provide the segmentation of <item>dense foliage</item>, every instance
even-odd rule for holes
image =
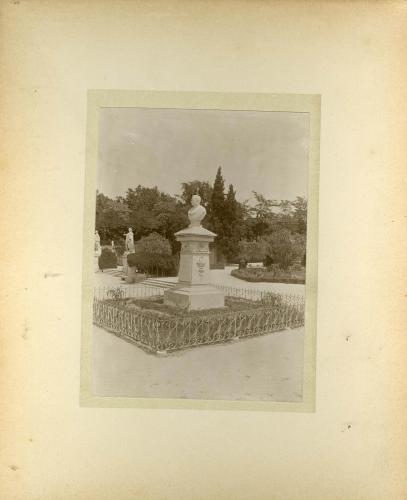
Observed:
[[[182,193],[180,197],[182,201],[185,205],[189,204],[191,199],[194,194],[198,194],[201,198],[201,204],[208,210],[209,205],[212,197],[212,193],[213,189],[209,182],[205,181],[193,180],[195,181],[185,182],[181,184],[182,189]]]
[[[274,231],[269,234],[264,235],[252,241],[242,240],[238,243],[239,255],[239,259],[248,262],[263,262],[266,268],[273,264],[278,264],[283,269],[287,269],[295,261],[302,262],[304,258],[306,249],[305,236],[297,233],[293,233],[288,229],[283,227]]]
[[[292,201],[266,199],[261,193],[253,192],[254,204],[237,201],[235,188],[231,183],[226,190],[221,168],[219,166],[213,185],[207,181],[196,180],[181,183],[179,195],[172,196],[155,188],[140,186],[129,188],[124,197],[118,197],[113,200],[101,193],[97,193],[96,210],[96,225],[103,244],[110,244],[113,240],[116,246],[124,247],[124,237],[128,227],[132,227],[135,241],[137,265],[147,272],[151,272],[152,266],[158,267],[161,272],[174,272],[180,247],[176,240],[173,234],[189,225],[187,213],[192,195],[196,193],[201,196],[202,204],[208,212],[203,225],[217,234],[215,243],[220,260],[237,263],[242,260],[249,262],[264,262],[267,266],[277,262],[282,268],[287,268],[296,261],[305,265],[305,256],[307,221],[307,200],[301,196]]]
[[[101,254],[98,260],[100,270],[101,269],[109,269],[116,268],[117,264],[117,257],[115,253],[108,248],[102,248]]]
[[[231,271],[231,275],[249,282],[275,282],[282,283],[305,284],[305,269],[300,266],[293,266],[287,269],[283,269],[277,264],[273,264],[267,268],[257,269],[234,269]]]
[[[150,235],[143,237],[138,241],[135,249],[135,253],[128,255],[127,259],[129,267],[136,267],[141,272],[152,274],[158,274],[165,275],[177,273],[177,257],[173,255],[170,243],[167,239],[157,233],[151,233]]]

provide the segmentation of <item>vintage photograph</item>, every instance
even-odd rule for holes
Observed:
[[[95,397],[147,398],[242,401],[302,402],[304,386],[308,199],[310,144],[310,113],[281,111],[139,107],[101,107],[98,111],[96,168],[94,200],[94,265],[92,270],[93,318],[90,347],[90,391]]]

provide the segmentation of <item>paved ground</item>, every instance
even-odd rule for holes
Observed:
[[[302,393],[303,343],[304,328],[288,330],[229,344],[204,346],[174,353],[162,358],[146,352],[136,346],[121,339],[95,326],[93,346],[94,378],[93,383],[94,395],[102,396],[184,398],[289,401],[301,401]]]
[[[211,282],[240,288],[255,289],[259,290],[272,291],[280,293],[298,294],[305,295],[305,285],[297,284],[271,283],[253,283],[244,281],[229,275],[233,267],[226,267],[224,270],[210,270],[210,276]],[[111,275],[109,269],[108,271],[95,273],[95,286],[114,286],[120,284],[124,284],[126,283],[119,278]],[[160,278],[160,280],[172,282],[176,282],[177,278]],[[135,285],[127,285],[131,287]]]
[[[94,325],[93,346],[93,384],[94,394],[100,396],[187,398],[200,399],[228,399],[284,401],[301,401],[302,395],[303,349],[304,328],[283,331],[230,344],[221,344],[196,348],[171,354],[164,358],[149,354],[136,346],[113,335]],[[231,267],[224,270],[211,270],[211,282],[232,286],[274,291],[284,293],[304,294],[305,289],[304,285],[249,283],[230,276]],[[120,279],[105,272],[95,273],[95,286],[113,286],[122,283]],[[167,278],[170,282],[176,279]]]

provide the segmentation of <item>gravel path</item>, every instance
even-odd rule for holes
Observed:
[[[170,354],[166,357],[158,357],[148,353],[134,345],[94,325],[93,334],[93,391],[96,396],[125,397],[146,397],[285,401],[301,401],[302,395],[304,328],[283,331],[232,343],[204,346]],[[242,288],[257,289],[284,293],[305,294],[305,285],[299,285],[264,283],[251,283],[243,281],[230,275],[231,267],[220,270],[211,270],[211,282]],[[97,272],[95,276],[94,286],[116,286],[125,282],[107,272]],[[176,281],[176,278],[165,278],[169,281]]]
[[[147,353],[138,347],[115,336],[94,325],[93,350],[93,389],[96,396],[149,397],[204,399],[261,400],[276,401],[301,401],[302,394],[303,344],[304,328],[287,330],[228,344],[204,346],[170,354],[166,357],[159,357]]]
[[[283,293],[303,295],[305,294],[305,285],[299,284],[269,283],[253,283],[242,280],[230,275],[231,270],[235,268],[233,267],[229,266],[222,270],[210,270],[210,279],[212,283],[239,288],[253,289],[265,291],[273,291],[279,293]],[[94,279],[95,286],[115,286],[125,283],[120,278],[110,275],[109,272],[95,272]],[[174,282],[178,279],[176,278],[158,278],[163,281]],[[131,287],[136,285],[127,285]]]

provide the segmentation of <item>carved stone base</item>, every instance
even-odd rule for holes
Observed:
[[[206,284],[207,285],[193,285],[178,283],[175,287],[164,292],[164,302],[165,304],[188,310],[201,310],[215,308],[220,308],[224,307],[224,294],[214,286]]]
[[[196,227],[192,226],[175,233],[176,238],[182,245],[180,257],[180,262],[178,278],[178,282],[175,287],[164,292],[164,303],[176,307],[189,310],[200,310],[224,307],[224,294],[214,286],[210,285],[209,243],[214,241],[215,234],[200,226]]]
[[[128,257],[129,252],[125,251],[123,254],[122,261],[122,272],[125,274],[127,274],[128,270],[127,255]]]

